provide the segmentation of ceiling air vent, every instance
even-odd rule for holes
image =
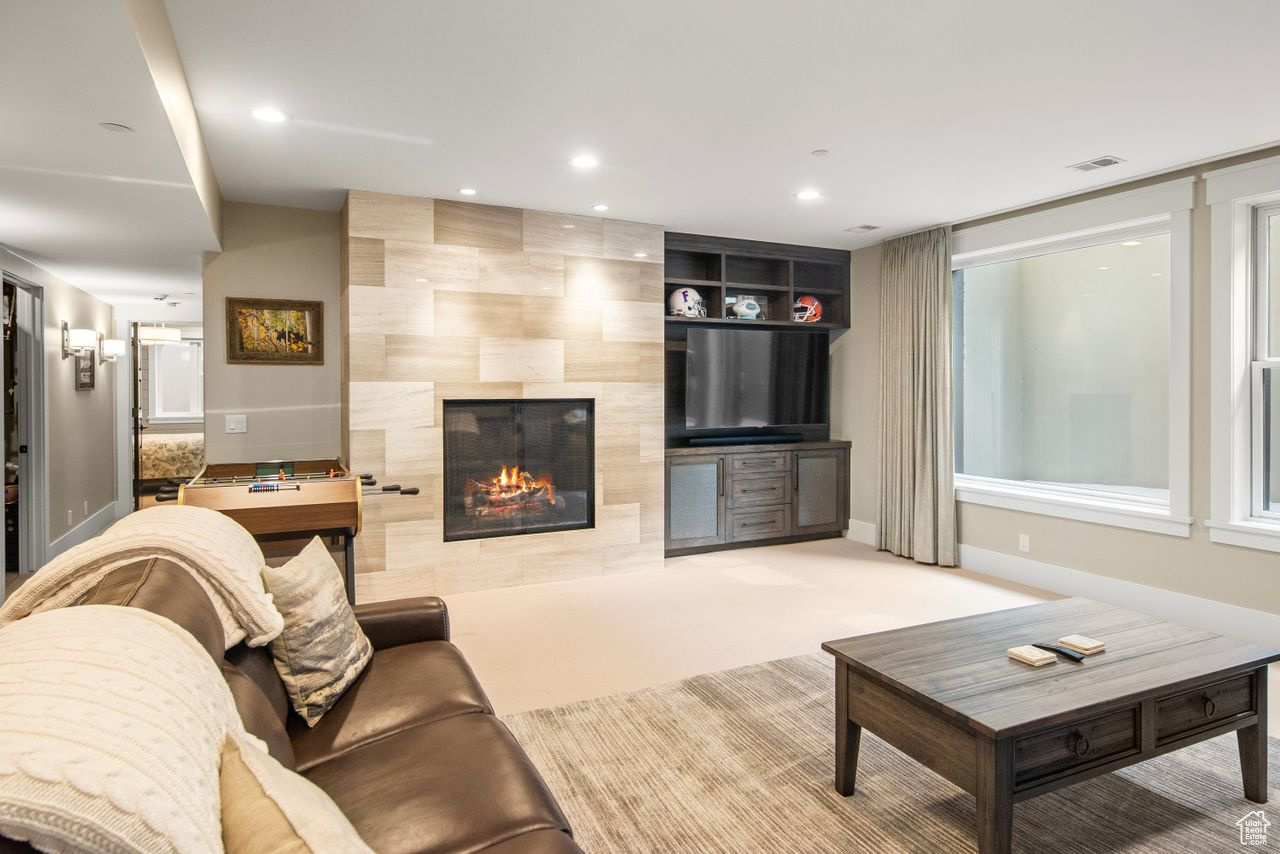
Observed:
[[[1082,172],[1090,172],[1099,169],[1120,164],[1126,161],[1122,159],[1114,156],[1104,156],[1072,165],[1067,168]]]
[[[877,230],[881,228],[880,226],[867,224],[844,229],[848,232],[855,233],[869,232]]]

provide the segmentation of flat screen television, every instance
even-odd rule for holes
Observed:
[[[829,336],[799,331],[689,328],[687,335],[685,391],[686,428],[693,429],[740,429],[754,432],[771,428],[828,424]]]

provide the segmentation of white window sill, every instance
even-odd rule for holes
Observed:
[[[1193,519],[1172,515],[1167,501],[1157,499],[1037,485],[1019,482],[957,474],[955,478],[955,496],[957,501],[1117,527],[1121,527],[1180,537],[1189,537]]]
[[[1256,549],[1280,552],[1280,522],[1274,522],[1251,519],[1232,522],[1224,522],[1208,520],[1204,523],[1209,530],[1211,542]]]

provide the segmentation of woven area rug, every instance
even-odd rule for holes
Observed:
[[[833,789],[833,662],[821,653],[695,677],[655,688],[514,715],[504,719],[539,768],[567,814],[580,844],[591,852],[974,852],[974,799],[867,732],[863,734],[856,795],[844,800]],[[1277,832],[1263,849],[1241,849],[1236,821],[1259,807],[1243,799],[1234,733],[1016,805],[1014,850],[1024,852],[1196,852],[1280,849],[1280,809],[1272,819]],[[1280,776],[1280,742],[1272,738],[1269,754],[1273,796]]]

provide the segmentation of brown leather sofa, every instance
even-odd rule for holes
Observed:
[[[266,647],[251,649],[242,644],[224,652],[224,635],[215,610],[199,584],[180,567],[157,558],[123,567],[110,574],[79,603],[137,606],[169,618],[191,632],[220,664],[247,730],[263,739],[276,759],[310,779],[329,794],[370,847],[379,852],[487,852],[493,854],[580,852],[565,818],[534,766],[504,725],[493,714],[490,703],[460,651],[450,641],[448,613],[442,599],[426,597],[355,606],[356,617],[376,652],[366,670],[313,729],[294,714]],[[31,849],[4,839],[0,851]]]

